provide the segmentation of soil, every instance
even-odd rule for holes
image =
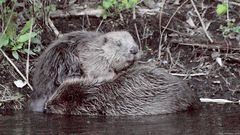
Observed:
[[[79,30],[110,32],[108,31],[126,30],[130,32],[141,46],[144,53],[143,60],[154,59],[159,59],[159,66],[166,68],[172,74],[180,77],[188,81],[191,88],[197,92],[199,98],[218,98],[236,101],[240,100],[240,46],[240,33],[229,32],[225,36],[219,29],[221,25],[226,25],[226,15],[216,16],[215,9],[219,1],[215,1],[207,2],[203,1],[196,3],[202,18],[208,26],[207,31],[214,42],[211,42],[204,31],[197,15],[190,1],[187,3],[175,14],[176,9],[181,6],[171,3],[166,3],[165,7],[162,14],[157,13],[152,15],[147,13],[143,14],[136,14],[136,19],[133,19],[132,11],[124,11],[119,15],[110,16],[106,19],[92,16],[73,16],[52,18],[52,20],[57,29],[62,33]],[[12,83],[16,80],[21,79],[14,69],[0,53],[0,96],[4,97],[4,93],[8,92],[10,97],[17,94],[15,93],[20,93],[25,99],[20,102],[24,104],[28,100],[28,95],[32,91],[26,86],[23,88],[18,88]],[[42,26],[44,32],[42,34],[42,43],[45,49],[56,37],[46,26]],[[240,24],[240,19],[239,14],[240,10],[239,5],[232,5],[228,17],[235,19],[235,24]],[[5,102],[0,103],[1,110],[15,109],[20,104],[14,100],[10,100]],[[19,69],[25,74],[25,68],[26,60],[23,58],[17,61],[11,58]],[[160,38],[160,34],[163,30],[161,53],[160,60],[158,57],[158,53]],[[30,70],[32,71],[34,63],[38,57],[33,57],[30,62],[31,63]],[[171,22],[167,27],[167,24],[171,17]],[[141,4],[138,6],[148,8]],[[188,23],[190,19],[194,23]],[[10,57],[11,53],[7,52],[8,56]],[[31,81],[31,76],[32,72],[30,72],[30,83]],[[162,26],[160,31],[160,26]]]

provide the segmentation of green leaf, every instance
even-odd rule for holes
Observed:
[[[16,36],[16,26],[14,22],[12,21],[11,20],[7,27],[6,31],[6,35],[12,40],[14,40],[14,39]]]
[[[4,2],[5,4],[5,0],[0,0],[0,4],[1,6]]]
[[[31,26],[34,22],[33,23],[33,19],[30,19],[30,20],[26,22],[26,23],[22,29],[20,33],[20,35],[22,35],[29,31],[29,30]]]
[[[218,4],[216,10],[217,15],[221,15],[227,12],[228,8],[226,3],[221,3],[223,4]]]
[[[30,33],[27,33],[22,35],[17,38],[17,42],[23,43],[29,40],[30,39],[28,38],[32,38],[36,36],[38,34],[34,32],[32,32],[31,35],[31,37],[30,37]]]
[[[123,8],[129,8],[130,5],[129,4],[128,0],[122,0],[121,3],[120,7]]]
[[[128,0],[122,0],[121,3],[125,5],[127,5],[129,3]]]
[[[106,1],[103,1],[103,8],[105,9],[109,9],[107,8],[111,7],[111,3]]]
[[[24,44],[20,43],[15,45],[11,48],[12,51],[16,51],[22,49],[23,45]]]
[[[30,55],[35,55],[37,54],[32,51],[33,50],[24,49],[24,52],[28,53]]]
[[[106,19],[108,16],[109,15],[107,11],[105,11],[100,15],[104,18],[102,19]]]
[[[31,42],[35,44],[41,44],[41,40],[39,38],[35,37],[31,39]]]
[[[233,30],[233,32],[240,33],[240,26],[236,27],[234,27]]]
[[[51,4],[47,6],[47,11],[56,11],[57,8],[55,4]]]
[[[137,5],[137,0],[122,0],[121,3],[120,7],[123,9],[123,8],[127,9],[132,8],[136,3]]]
[[[104,0],[102,6],[103,4],[103,8],[106,9],[107,9],[113,6],[116,2],[116,0]]]
[[[12,55],[17,61],[19,59],[19,55],[17,51],[12,51]]]
[[[9,44],[9,40],[10,40],[8,36],[5,34],[3,35],[1,32],[0,35],[0,48],[3,46],[5,46]]]
[[[129,0],[129,3],[131,6],[132,7],[137,4],[138,0]]]

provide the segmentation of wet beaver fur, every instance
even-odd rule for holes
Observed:
[[[39,58],[37,64],[35,65],[35,69],[33,77],[33,82],[34,92],[32,92],[28,105],[30,110],[42,112],[45,103],[52,94],[63,82],[66,78],[70,78],[76,76],[86,83],[89,82],[94,82],[94,84],[102,83],[103,82],[113,80],[117,77],[117,75],[129,67],[139,58],[139,54],[138,47],[131,35],[125,31],[120,31],[105,33],[92,32],[80,31],[76,31],[64,35],[60,38],[52,43]]]
[[[83,84],[80,79],[76,77],[67,79],[63,83],[58,89],[52,96],[46,104],[46,112],[51,113],[65,114],[78,115],[104,115],[111,116],[134,115],[151,115],[173,113],[180,111],[186,111],[184,110],[194,109],[199,107],[199,100],[196,95],[183,80],[171,75],[165,70],[156,66],[154,63],[149,63],[145,64],[136,64],[126,72],[121,75],[113,81],[108,82],[93,86]]]

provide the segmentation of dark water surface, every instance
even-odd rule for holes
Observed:
[[[71,134],[94,135],[100,135],[98,134],[106,135],[110,134],[115,135],[145,135],[149,134],[164,135],[240,135],[240,105],[218,105],[203,105],[203,109],[191,113],[187,112],[180,113],[167,115],[147,116],[131,116],[119,117],[87,116],[68,116],[47,114],[35,113],[28,113],[24,112],[16,113],[9,115],[0,116],[0,135],[31,135],[40,134],[44,135],[59,134]]]

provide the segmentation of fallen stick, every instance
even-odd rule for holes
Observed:
[[[209,74],[207,73],[201,73],[189,74],[185,74],[173,73],[169,73],[174,76],[188,77],[201,76],[206,76]]]
[[[209,39],[212,44],[213,42],[213,41],[209,34],[208,35],[207,29],[204,22],[203,23],[203,19],[201,17],[200,13],[199,13],[195,4],[193,0],[191,0],[192,5],[195,10],[195,11],[197,14],[202,26],[205,33],[208,39]]]
[[[205,48],[216,49],[223,49],[221,50],[225,49],[238,50],[240,50],[240,46],[239,48],[237,47],[231,47],[227,46],[229,47],[226,46],[226,47],[222,44],[206,44],[192,43],[179,42],[175,40],[169,41],[172,43],[176,43],[180,45],[191,46],[201,47]]]
[[[1,48],[0,50],[4,56],[15,69],[18,73],[24,80],[27,84],[32,91],[33,89],[33,88],[30,84],[27,79],[16,66],[12,61]]]
[[[50,12],[50,18],[66,17],[73,16],[86,16],[84,15],[91,16],[97,16],[101,15],[104,11],[103,9],[97,9],[85,8],[87,9],[77,10],[73,9],[68,11],[60,10],[58,10]]]
[[[240,100],[238,101],[232,101],[224,99],[216,99],[204,98],[200,98],[201,103],[202,102],[208,103],[212,102],[210,103],[217,103],[222,104],[229,103],[240,104]]]

